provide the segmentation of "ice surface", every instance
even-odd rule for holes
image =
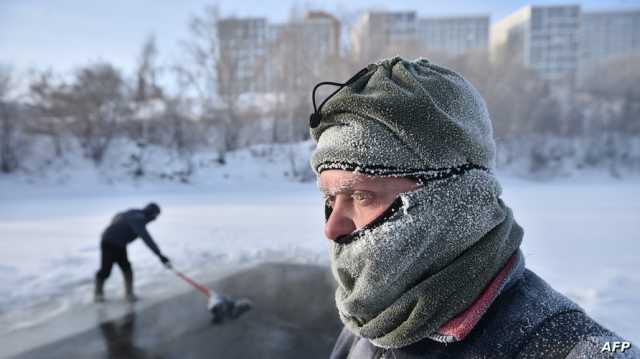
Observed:
[[[228,320],[217,325],[211,325],[212,316],[205,308],[205,298],[189,292],[173,296],[154,305],[141,308],[139,302],[116,318],[104,318],[112,312],[113,303],[93,307],[94,311],[86,313],[75,311],[72,318],[56,318],[9,343],[13,348],[27,337],[37,340],[34,332],[41,332],[40,327],[48,327],[48,332],[58,333],[61,325],[55,328],[55,323],[67,326],[78,325],[78,319],[83,314],[94,320],[93,325],[78,333],[64,336],[54,341],[30,350],[13,350],[20,355],[12,359],[71,358],[217,358],[233,359],[258,358],[298,359],[304,351],[304,359],[328,358],[341,327],[333,302],[333,279],[325,266],[301,265],[282,263],[266,263],[231,273],[207,285],[228,294],[247,296],[254,304],[254,308],[235,320]],[[4,340],[0,337],[0,358],[6,347]],[[103,320],[96,326],[96,320]],[[120,307],[126,307],[123,302]]]
[[[328,263],[327,243],[322,234],[323,203],[314,183],[295,183],[283,174],[289,167],[287,160],[257,159],[246,153],[228,158],[228,164],[206,173],[200,173],[191,184],[169,183],[160,181],[143,183],[103,181],[90,170],[76,172],[62,183],[56,179],[28,180],[20,176],[0,177],[0,337],[45,322],[50,318],[90,302],[94,275],[99,263],[99,235],[115,212],[156,200],[164,209],[158,220],[149,226],[150,232],[178,269],[205,281],[211,271],[233,265],[268,260]],[[603,324],[636,343],[640,342],[640,312],[636,311],[640,304],[640,273],[637,268],[640,226],[640,189],[637,178],[622,180],[597,175],[587,177],[538,182],[501,177],[506,203],[514,210],[515,218],[525,229],[523,248],[528,267],[534,270],[558,290],[570,296]],[[129,246],[136,277],[136,287],[144,299],[186,286],[166,270],[140,240]],[[106,286],[106,298],[120,298],[123,294],[121,273],[115,268]]]

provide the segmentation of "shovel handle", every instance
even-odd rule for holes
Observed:
[[[208,297],[210,297],[211,293],[209,289],[199,284],[193,280],[182,273],[174,269],[172,269],[173,272],[182,279],[199,291]]]

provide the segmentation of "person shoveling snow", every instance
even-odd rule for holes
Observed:
[[[101,266],[95,276],[95,281],[94,302],[104,302],[104,296],[103,288],[106,280],[110,275],[114,263],[117,263],[123,274],[125,285],[125,298],[131,302],[137,300],[133,288],[133,272],[127,254],[127,245],[139,237],[144,241],[151,251],[157,255],[160,260],[167,268],[171,268],[170,260],[163,254],[146,229],[146,225],[157,218],[160,213],[160,207],[154,203],[150,203],[143,209],[132,209],[116,214],[109,225],[102,234],[101,241]]]
[[[146,229],[146,225],[157,218],[160,213],[160,207],[154,203],[150,203],[143,209],[132,209],[116,214],[112,221],[102,234],[101,243],[101,266],[96,274],[94,298],[94,302],[104,302],[104,296],[103,288],[106,280],[110,275],[113,264],[117,263],[122,271],[125,282],[125,298],[131,302],[137,300],[133,290],[133,272],[128,258],[126,246],[140,236],[148,247],[156,254],[165,267],[208,297],[208,309],[212,315],[212,322],[218,324],[230,319],[235,319],[250,309],[252,305],[248,299],[233,299],[219,294],[197,283],[182,273],[174,269],[169,259],[163,254]]]

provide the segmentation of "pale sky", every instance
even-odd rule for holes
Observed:
[[[188,37],[187,23],[191,15],[201,13],[206,5],[217,4],[223,16],[263,16],[274,22],[285,21],[293,5],[302,8],[321,9],[334,13],[353,15],[367,8],[395,10],[416,10],[419,16],[467,14],[489,14],[493,22],[530,3],[524,0],[507,1],[503,0],[474,1],[468,0],[396,0],[392,2],[359,0],[339,1],[314,1],[222,0],[218,1],[194,0],[121,0],[99,1],[75,0],[0,0],[0,64],[8,64],[19,70],[51,68],[63,72],[99,60],[106,60],[128,72],[133,68],[143,42],[151,33],[156,36],[162,63],[168,64],[179,60],[180,54],[179,40]],[[640,0],[586,0],[567,2],[581,5],[586,10],[632,8],[640,8]],[[532,4],[563,4],[567,1],[538,0]]]

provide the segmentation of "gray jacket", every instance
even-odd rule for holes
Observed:
[[[632,347],[623,353],[619,350],[615,353],[604,350],[606,342],[620,342],[624,340],[612,332],[604,328],[590,318],[574,303],[553,289],[545,282],[531,271],[524,270],[514,277],[474,328],[462,341],[451,343],[442,343],[428,338],[409,346],[398,349],[384,349],[373,346],[367,339],[358,337],[345,328],[339,336],[330,359],[346,359],[395,358],[399,359],[420,358],[476,358],[480,359],[523,358],[640,358],[638,350]]]

